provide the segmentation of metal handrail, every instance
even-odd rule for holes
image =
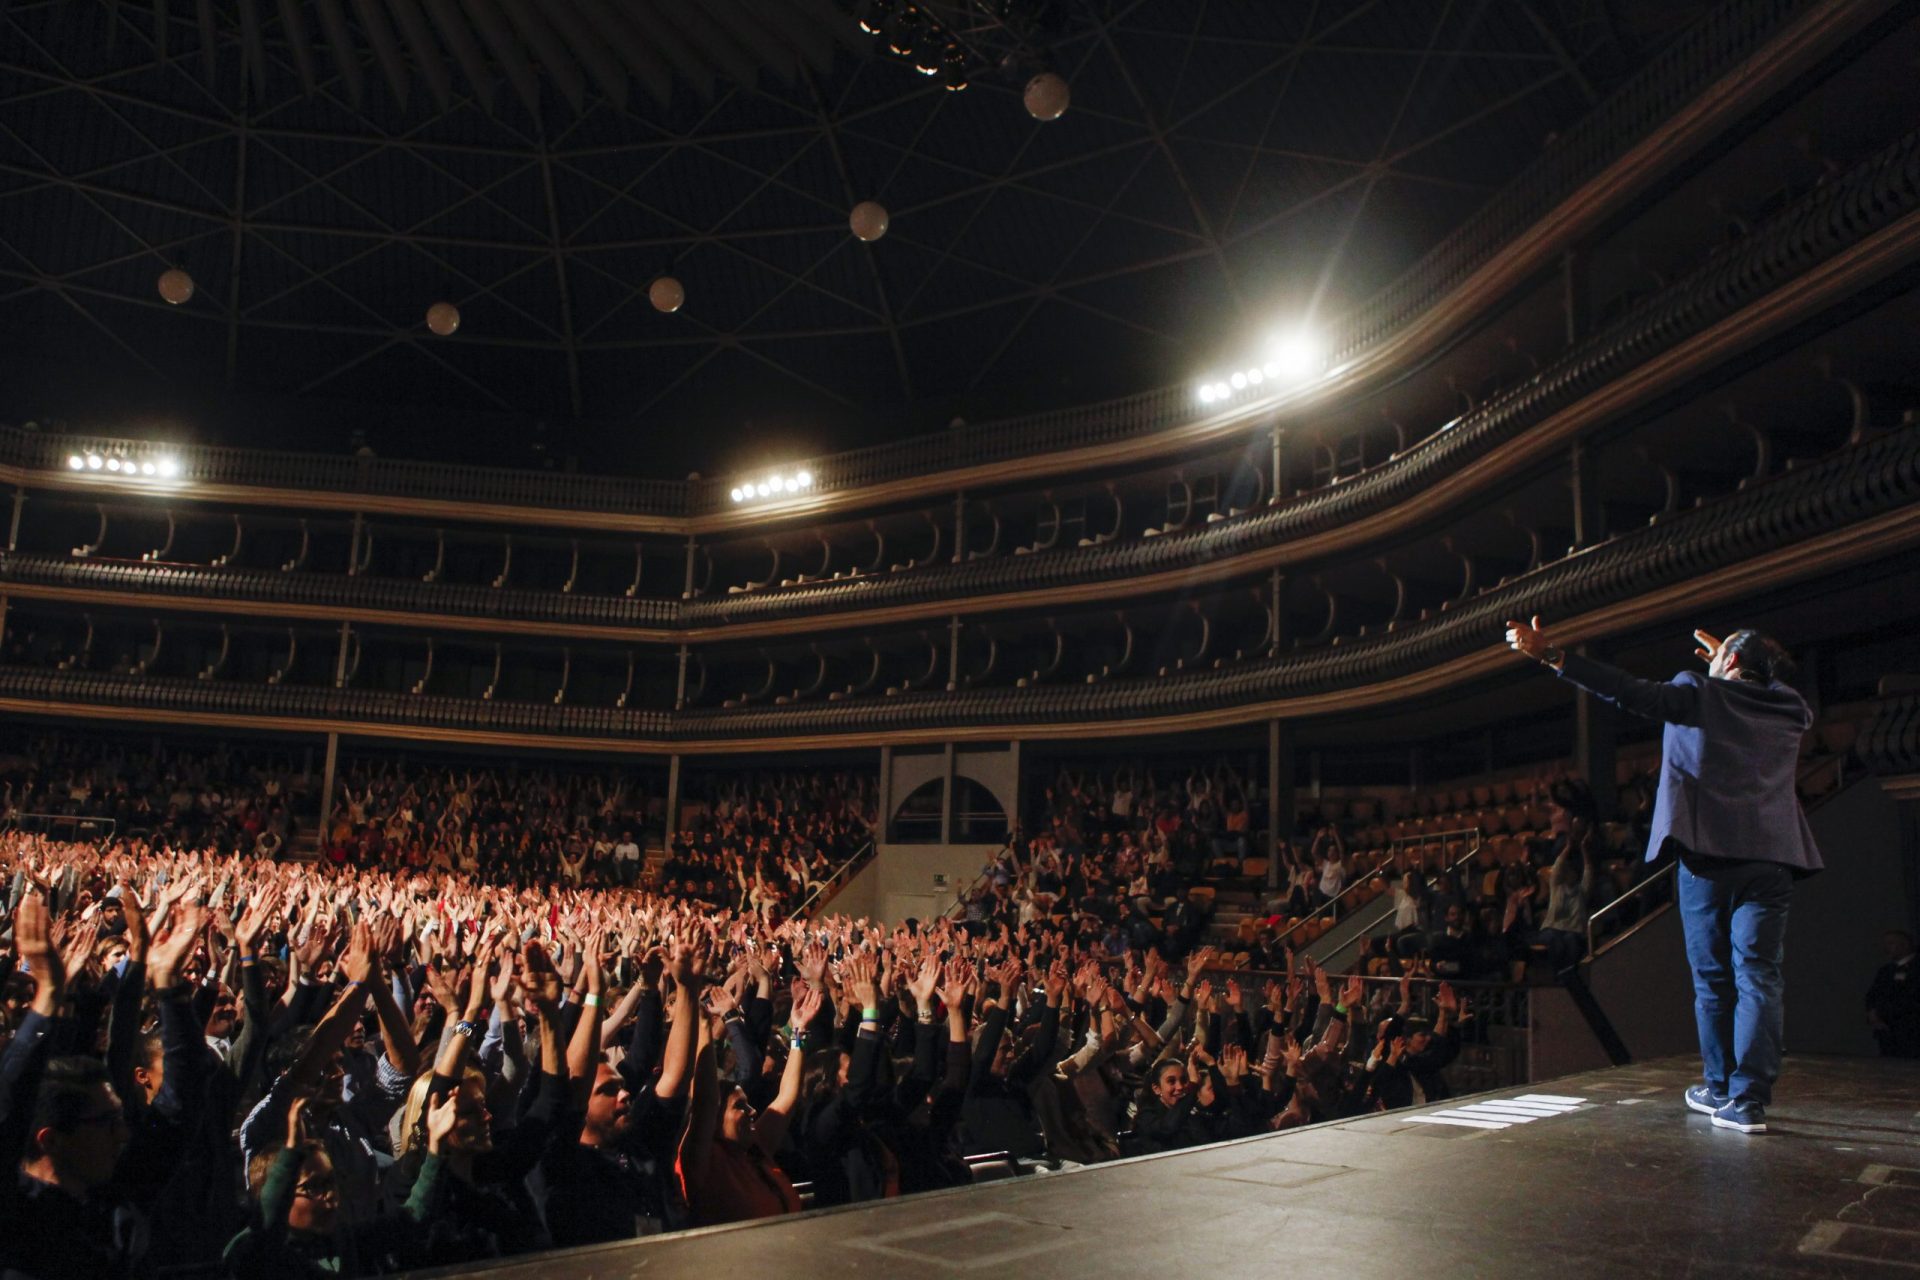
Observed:
[[[1394,838],[1389,844],[1387,857],[1364,875],[1357,878],[1336,896],[1303,916],[1299,922],[1276,937],[1276,943],[1282,943],[1326,912],[1336,920],[1340,914],[1337,909],[1341,903],[1367,883],[1402,845],[1424,844],[1434,840],[1445,840],[1452,837],[1471,837],[1472,844],[1463,857],[1447,867],[1447,871],[1455,870],[1478,853],[1484,843],[1484,833],[1477,828],[1422,833],[1418,835]]]
[[[62,824],[74,826],[76,837],[81,826],[106,828],[104,833],[89,837],[105,840],[113,839],[117,831],[117,820],[110,817],[70,814],[25,813],[15,811],[7,813],[0,821],[0,831],[24,830],[23,823],[34,819],[48,823],[48,832]]]
[[[795,917],[803,917],[813,908],[814,904],[840,883],[843,877],[849,875],[857,863],[861,863],[875,852],[876,846],[874,839],[870,838],[852,854],[832,869],[826,879],[820,882],[812,893],[807,896],[790,914]]]
[[[1678,863],[1664,865],[1603,906],[1589,914],[1586,925],[1586,953],[1585,960],[1589,962],[1605,950],[1596,947],[1596,922],[1622,904],[1639,897],[1650,887],[1673,877]],[[1624,933],[1617,937],[1609,940],[1605,949],[1609,949],[1629,935]]]

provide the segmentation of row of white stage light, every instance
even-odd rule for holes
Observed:
[[[1410,1122],[1494,1130],[1504,1129],[1572,1112],[1586,1104],[1586,1099],[1559,1095],[1529,1094],[1509,1099],[1490,1099],[1458,1107],[1405,1117]]]

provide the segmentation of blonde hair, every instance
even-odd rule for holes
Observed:
[[[426,1117],[435,1073],[430,1069],[417,1076],[411,1086],[399,1115],[397,1130],[391,1134],[395,1159],[403,1159],[416,1148],[424,1150],[426,1139]],[[484,1093],[487,1087],[487,1077],[479,1067],[467,1064],[454,1086],[457,1090],[469,1080],[477,1081]]]

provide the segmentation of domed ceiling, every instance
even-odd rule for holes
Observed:
[[[1184,379],[1251,332],[1341,310],[1401,271],[1613,87],[1700,6],[1609,0],[861,0],[12,0],[0,9],[0,367],[12,391],[0,414],[308,449],[363,439],[384,454],[525,462],[529,448],[589,465],[670,474],[775,447],[817,452]],[[885,209],[884,235],[855,237],[848,217],[865,200]],[[1060,76],[1070,97],[1057,120],[1047,113],[1045,72]],[[162,298],[166,270],[192,282],[184,303]]]

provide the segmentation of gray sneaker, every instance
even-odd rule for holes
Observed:
[[[1748,1134],[1765,1133],[1766,1127],[1764,1108],[1757,1104],[1749,1102],[1730,1101],[1713,1113],[1712,1122],[1714,1126]]]
[[[1726,1094],[1713,1091],[1710,1087],[1703,1083],[1690,1086],[1685,1092],[1685,1102],[1689,1109],[1710,1116],[1727,1105],[1729,1099]]]

